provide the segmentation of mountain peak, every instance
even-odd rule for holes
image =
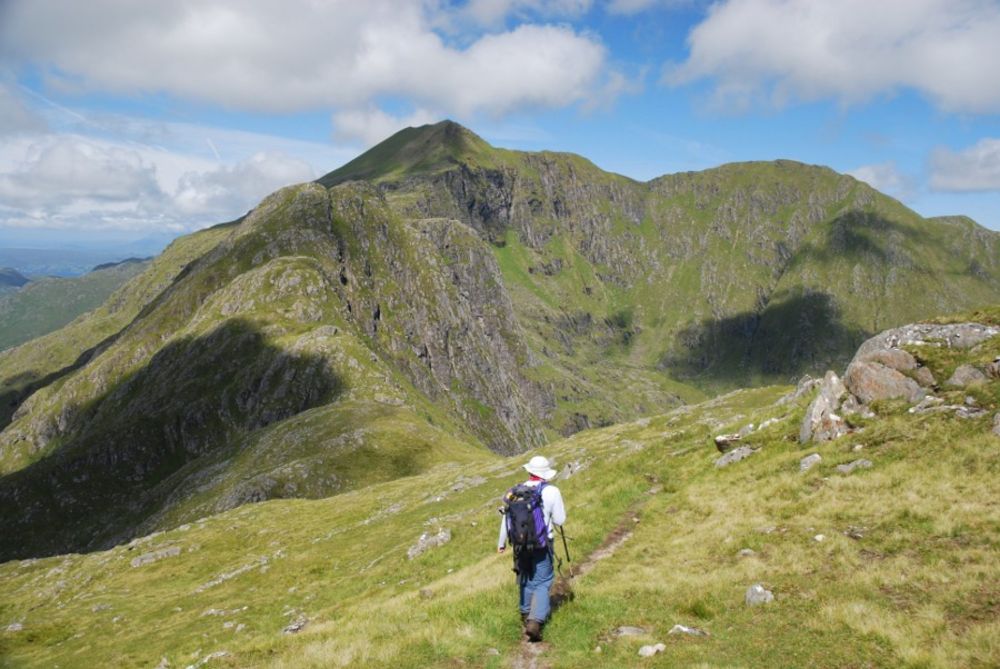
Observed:
[[[328,187],[351,180],[377,180],[409,173],[421,173],[434,172],[464,162],[488,156],[494,149],[488,143],[470,130],[451,120],[444,120],[437,123],[403,129],[381,142],[350,162],[318,179],[318,183]]]

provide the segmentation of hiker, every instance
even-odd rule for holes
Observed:
[[[531,476],[526,482],[512,488],[505,494],[498,543],[498,553],[504,553],[509,542],[514,552],[514,571],[518,574],[520,614],[525,633],[531,641],[541,641],[541,629],[550,614],[550,591],[554,578],[553,566],[555,527],[565,524],[566,514],[561,493],[558,488],[550,482],[557,474],[545,456],[535,456],[523,467]]]

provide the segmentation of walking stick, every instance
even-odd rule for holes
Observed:
[[[568,551],[568,547],[563,527],[560,525],[556,527],[558,527],[560,535],[561,535],[565,554],[566,554],[567,562],[572,562]]]

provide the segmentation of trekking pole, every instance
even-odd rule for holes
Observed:
[[[561,536],[564,547],[564,551],[566,555],[567,562],[572,562],[568,550],[568,546],[563,527],[560,525],[558,525],[559,532]]]

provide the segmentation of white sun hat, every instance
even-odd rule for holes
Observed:
[[[551,463],[546,457],[538,455],[531,458],[529,462],[522,467],[530,474],[540,477],[545,480],[550,480],[556,476],[557,472],[551,467]]]

